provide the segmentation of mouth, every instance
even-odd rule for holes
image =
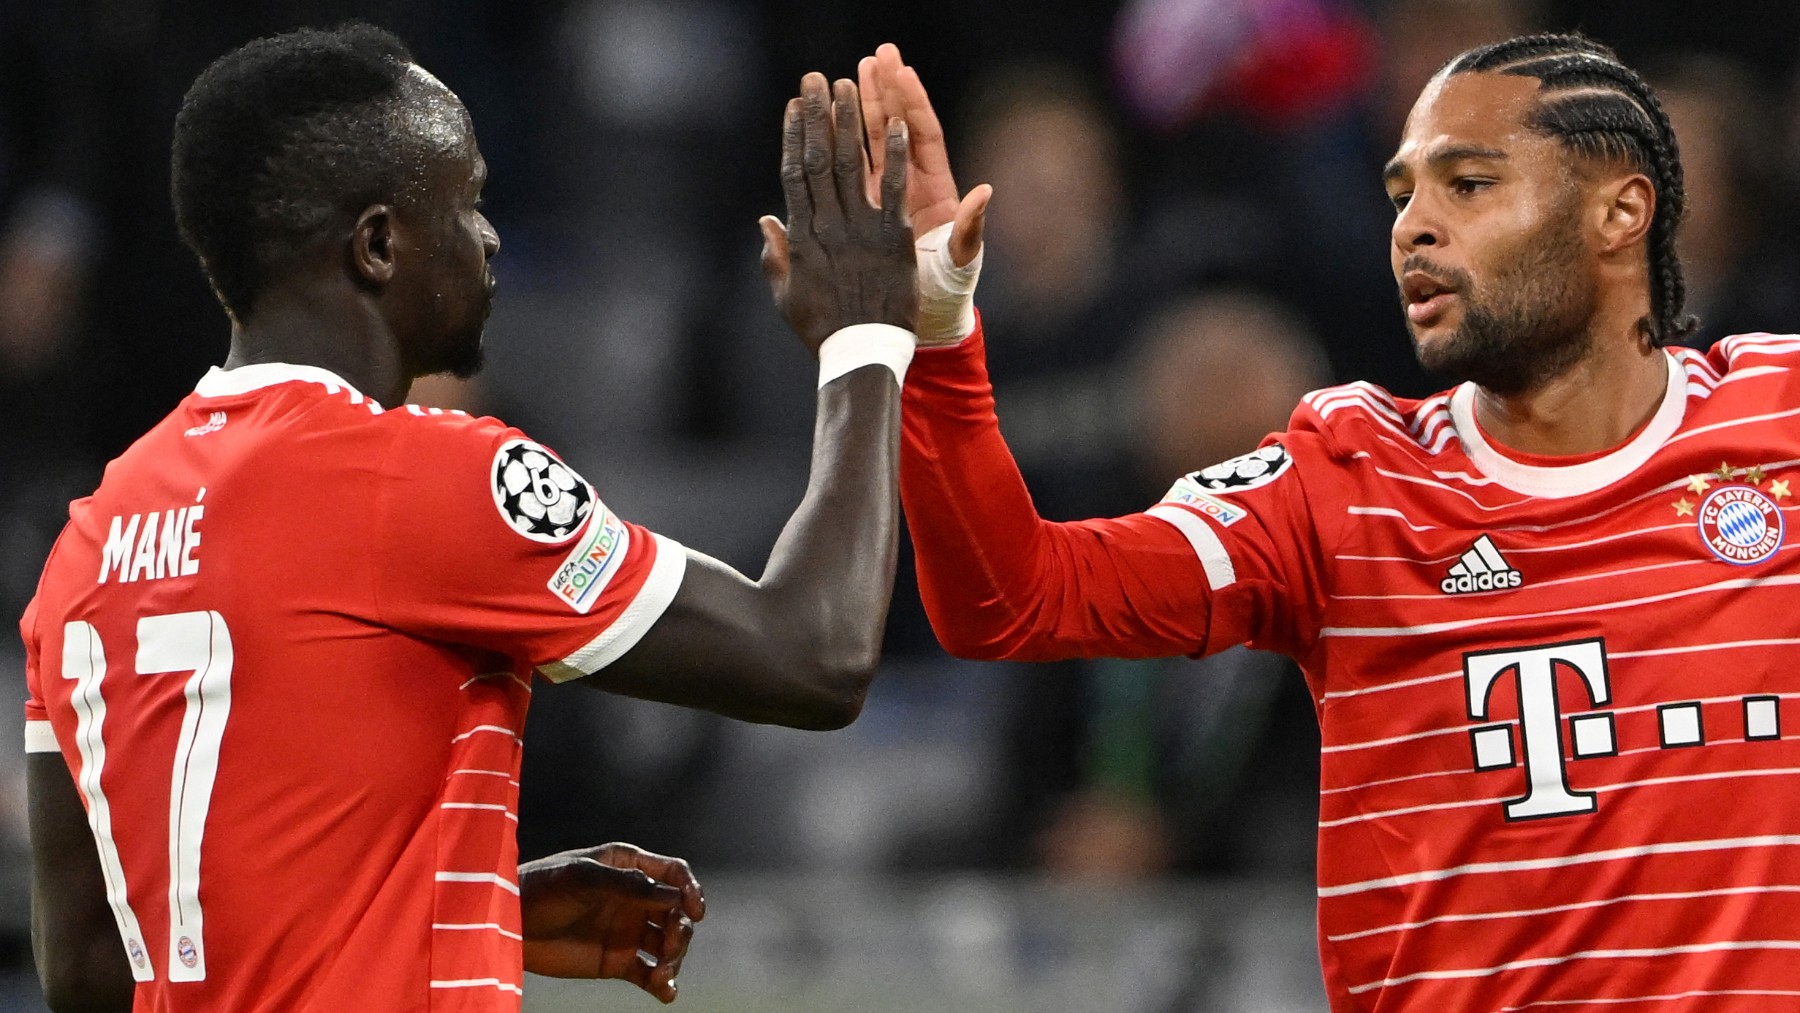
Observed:
[[[1423,270],[1414,270],[1406,273],[1401,280],[1402,295],[1408,320],[1415,326],[1429,326],[1443,316],[1457,296],[1455,288],[1450,284]]]

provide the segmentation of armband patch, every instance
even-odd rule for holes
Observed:
[[[1202,491],[1191,476],[1185,476],[1176,481],[1161,502],[1179,504],[1194,509],[1222,526],[1230,526],[1248,515],[1248,510]]]
[[[1271,443],[1254,451],[1190,474],[1183,480],[1192,482],[1198,491],[1216,494],[1242,492],[1269,484],[1286,472],[1292,466],[1292,460],[1281,443]]]
[[[495,504],[503,519],[514,531],[534,541],[553,544],[568,540],[580,530],[598,502],[592,487],[578,474],[538,443],[513,438],[502,444],[493,458],[491,484]]]
[[[617,572],[629,549],[630,533],[624,523],[596,499],[593,519],[585,535],[557,569],[547,585],[550,591],[580,614],[586,614]]]

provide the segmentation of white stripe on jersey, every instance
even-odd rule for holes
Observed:
[[[1328,753],[1352,751],[1443,735],[1458,731],[1467,731],[1468,725],[1459,725],[1454,727],[1435,729],[1398,736],[1340,744],[1322,747],[1322,752]],[[1681,702],[1705,705],[1716,705],[1740,702],[1744,697],[1733,695],[1687,700]],[[1647,704],[1613,708],[1608,713],[1627,714],[1652,711],[1666,704],[1660,703]],[[1800,699],[1800,693],[1766,694],[1781,699]],[[1516,719],[1502,723],[1512,726],[1518,725]],[[1433,679],[1444,678],[1440,676],[1427,677]],[[1457,677],[1462,673],[1455,673],[1450,677]]]
[[[497,923],[488,922],[484,923],[433,923],[431,929],[438,931],[474,931],[491,930],[506,938],[514,940],[522,940],[522,935],[507,930]]]
[[[1215,592],[1236,582],[1235,568],[1223,543],[1207,522],[1182,507],[1166,504],[1160,504],[1145,510],[1146,514],[1173,526],[1185,537],[1202,565],[1210,588]]]
[[[1422,972],[1352,986],[1347,990],[1353,995],[1379,988],[1387,988],[1422,980],[1442,980],[1492,976],[1506,971],[1559,965],[1580,960],[1603,959],[1632,959],[1727,951],[1757,951],[1761,950],[1800,951],[1800,940],[1731,940],[1725,941],[1652,948],[1610,949],[1580,951],[1549,957],[1522,959],[1488,967]]]
[[[1415,532],[1442,530],[1438,526],[1432,525],[1419,526],[1413,524],[1399,511],[1392,508],[1382,507],[1352,505],[1346,508],[1349,515],[1370,516],[1386,516],[1396,518]]]
[[[1438,729],[1358,742],[1321,747],[1321,752],[1325,754],[1360,750],[1459,733],[1468,734],[1468,725]],[[1502,723],[1516,726],[1517,720]]]
[[[518,817],[512,813],[509,806],[503,804],[462,802],[446,802],[440,804],[439,808],[449,810],[479,810],[503,812],[516,823]]]
[[[1610,652],[1608,656],[1612,659],[1696,654],[1710,651],[1778,646],[1800,646],[1800,638],[1772,638],[1721,642],[1639,650]],[[1322,698],[1328,700],[1359,696],[1439,682],[1460,679],[1464,673],[1454,671],[1349,690],[1327,691]]]
[[[1800,335],[1777,335],[1764,332],[1730,336],[1721,342],[1726,351],[1728,362],[1735,366],[1738,359],[1745,355],[1778,355],[1800,350]]]
[[[1471,773],[1470,768],[1465,765],[1453,769],[1430,771],[1385,778],[1333,788],[1321,788],[1319,794],[1323,796],[1345,793],[1410,781],[1430,779],[1448,776],[1462,776]],[[1666,747],[1655,745],[1624,750],[1609,755],[1613,757],[1622,757],[1647,753],[1664,751]],[[1716,739],[1708,738],[1706,745],[1748,744],[1751,740],[1743,738],[1726,738]],[[1800,735],[1783,735],[1778,738],[1753,740],[1760,743],[1774,741],[1793,741],[1800,739]],[[1505,722],[1513,728],[1518,724],[1514,722]]]
[[[1669,776],[1583,787],[1583,791],[1608,792],[1623,789],[1671,784],[1723,780],[1745,777],[1800,776],[1800,767],[1717,771],[1697,774]],[[1451,802],[1423,804],[1381,811],[1362,813],[1333,820],[1320,820],[1318,825],[1322,830],[1348,825],[1426,812],[1468,808],[1482,805],[1517,801],[1511,797],[1497,797],[1484,799],[1468,799]]]
[[[483,978],[440,981],[434,980],[430,982],[430,987],[436,989],[470,988],[475,987],[490,987],[513,994],[522,996],[522,989],[519,985],[509,984],[495,978]]]
[[[476,883],[497,885],[516,896],[521,893],[518,885],[493,872],[454,872],[440,871],[435,874],[435,882],[452,883]]]
[[[1542,612],[1484,616],[1404,627],[1328,627],[1321,629],[1320,636],[1347,637],[1407,637],[1487,625],[1494,623],[1585,614],[1679,599],[1694,595],[1753,587],[1767,587],[1800,584],[1800,575],[1777,575],[1732,579],[1666,593]]]
[[[1327,936],[1328,941],[1339,942],[1399,931],[1407,931],[1436,924],[1533,917],[1549,914],[1613,906],[1622,904],[1670,900],[1686,900],[1765,893],[1800,893],[1800,885],[1786,884],[1762,885],[1756,885],[1693,891],[1629,894],[1612,896],[1601,899],[1526,909],[1450,914],[1414,921],[1393,923],[1361,931]]]
[[[1778,375],[1790,373],[1789,367],[1765,365],[1735,370],[1729,375],[1718,381],[1716,386],[1721,386],[1747,379],[1770,375]]]
[[[507,771],[467,768],[461,768],[451,771],[451,775],[479,775],[505,777],[512,786],[517,786],[516,780],[512,780],[512,774]]]
[[[1785,411],[1753,416],[1744,416],[1718,423],[1694,428],[1671,437],[1664,445],[1665,447],[1686,439],[1709,432],[1737,427],[1741,425],[1787,418],[1800,415],[1800,408]],[[1766,469],[1790,465],[1797,462],[1786,461],[1762,466]]]
[[[456,736],[451,740],[453,744],[467,739],[479,733],[495,733],[504,734],[513,738],[516,743],[522,746],[522,741],[512,729],[503,726],[484,724],[475,727]]]
[[[1657,855],[1684,854],[1763,848],[1800,846],[1800,835],[1765,835],[1747,837],[1666,842],[1534,859],[1470,863],[1441,869],[1428,870],[1333,886],[1319,886],[1318,895],[1323,899],[1457,878],[1464,876],[1551,869],[1626,860]]]

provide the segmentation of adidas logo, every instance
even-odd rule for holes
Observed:
[[[1505,561],[1487,535],[1482,534],[1450,569],[1440,584],[1441,592],[1448,594],[1455,594],[1516,588],[1522,585],[1522,575]]]

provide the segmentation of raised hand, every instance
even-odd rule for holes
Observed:
[[[899,119],[886,121],[879,143],[884,165],[875,203],[871,203],[870,167],[863,151],[864,124],[856,84],[840,79],[828,90],[824,76],[811,72],[802,79],[801,96],[787,103],[780,173],[788,211],[787,225],[767,215],[759,222],[764,236],[763,266],[776,300],[796,332],[816,354],[825,338],[846,325],[884,322],[914,331],[917,314],[916,270],[912,231],[905,212],[907,125]]]
[[[615,843],[565,852],[521,865],[519,872],[525,969],[534,973],[564,978],[615,978],[630,981],[667,1005],[677,998],[676,977],[693,935],[693,923],[704,916],[705,904],[701,889],[685,861],[647,852],[629,844]]]
[[[869,124],[872,171],[884,175],[885,151],[872,132],[891,117],[903,119],[909,131],[911,167],[906,193],[906,207],[916,232],[921,236],[947,222],[954,222],[949,240],[949,252],[955,267],[967,266],[981,248],[983,218],[993,189],[984,183],[960,198],[950,165],[943,130],[917,71],[904,63],[897,47],[889,42],[859,62],[858,73],[865,122]]]

